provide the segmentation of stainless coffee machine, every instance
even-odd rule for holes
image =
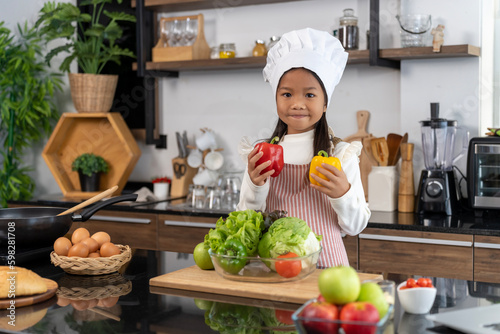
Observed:
[[[467,142],[463,149],[457,156],[453,157],[454,143],[457,130],[457,122],[453,120],[448,120],[439,118],[439,103],[431,103],[431,118],[428,120],[421,121],[422,143],[425,167],[426,169],[422,171],[417,194],[416,205],[418,214],[432,213],[439,214],[444,214],[449,216],[456,212],[459,206],[459,191],[457,187],[453,170],[453,164],[466,153],[468,142],[468,134],[463,140]]]

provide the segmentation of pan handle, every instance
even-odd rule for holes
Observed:
[[[139,195],[134,193],[132,194],[122,195],[113,197],[104,201],[98,203],[88,208],[83,210],[81,214],[76,214],[72,216],[72,220],[75,221],[85,222],[94,214],[101,209],[111,205],[119,202],[130,201],[135,201]]]

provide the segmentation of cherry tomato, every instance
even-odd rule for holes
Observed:
[[[276,261],[275,267],[278,274],[283,277],[288,278],[294,277],[298,275],[301,271],[301,260],[295,261],[285,260],[287,261]],[[297,254],[296,254],[292,252],[288,252],[288,253],[278,256],[278,258],[289,258],[298,257]]]
[[[292,319],[292,317],[293,311],[283,310],[279,309],[275,309],[275,313],[276,319],[280,322],[284,324],[293,325],[294,323]]]
[[[418,287],[417,282],[415,279],[411,278],[408,278],[406,282],[406,286],[410,288]]]

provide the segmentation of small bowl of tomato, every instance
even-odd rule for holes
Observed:
[[[256,282],[264,282],[268,283],[275,282],[285,282],[299,280],[308,276],[315,271],[318,259],[322,249],[321,248],[317,251],[303,256],[298,256],[293,253],[283,254],[276,258],[265,258],[257,256],[253,257],[247,256],[234,256],[217,254],[210,249],[209,252],[215,271],[221,276],[227,279],[239,281]]]
[[[411,278],[398,285],[397,290],[397,294],[401,305],[405,312],[413,314],[425,314],[429,312],[434,303],[436,295],[436,288],[433,286],[431,278],[422,278],[417,279]]]

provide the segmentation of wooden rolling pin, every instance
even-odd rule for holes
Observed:
[[[414,212],[415,192],[414,186],[413,163],[412,159],[413,159],[414,144],[410,143],[402,143],[400,148],[402,161],[399,184],[398,201],[398,212]]]

